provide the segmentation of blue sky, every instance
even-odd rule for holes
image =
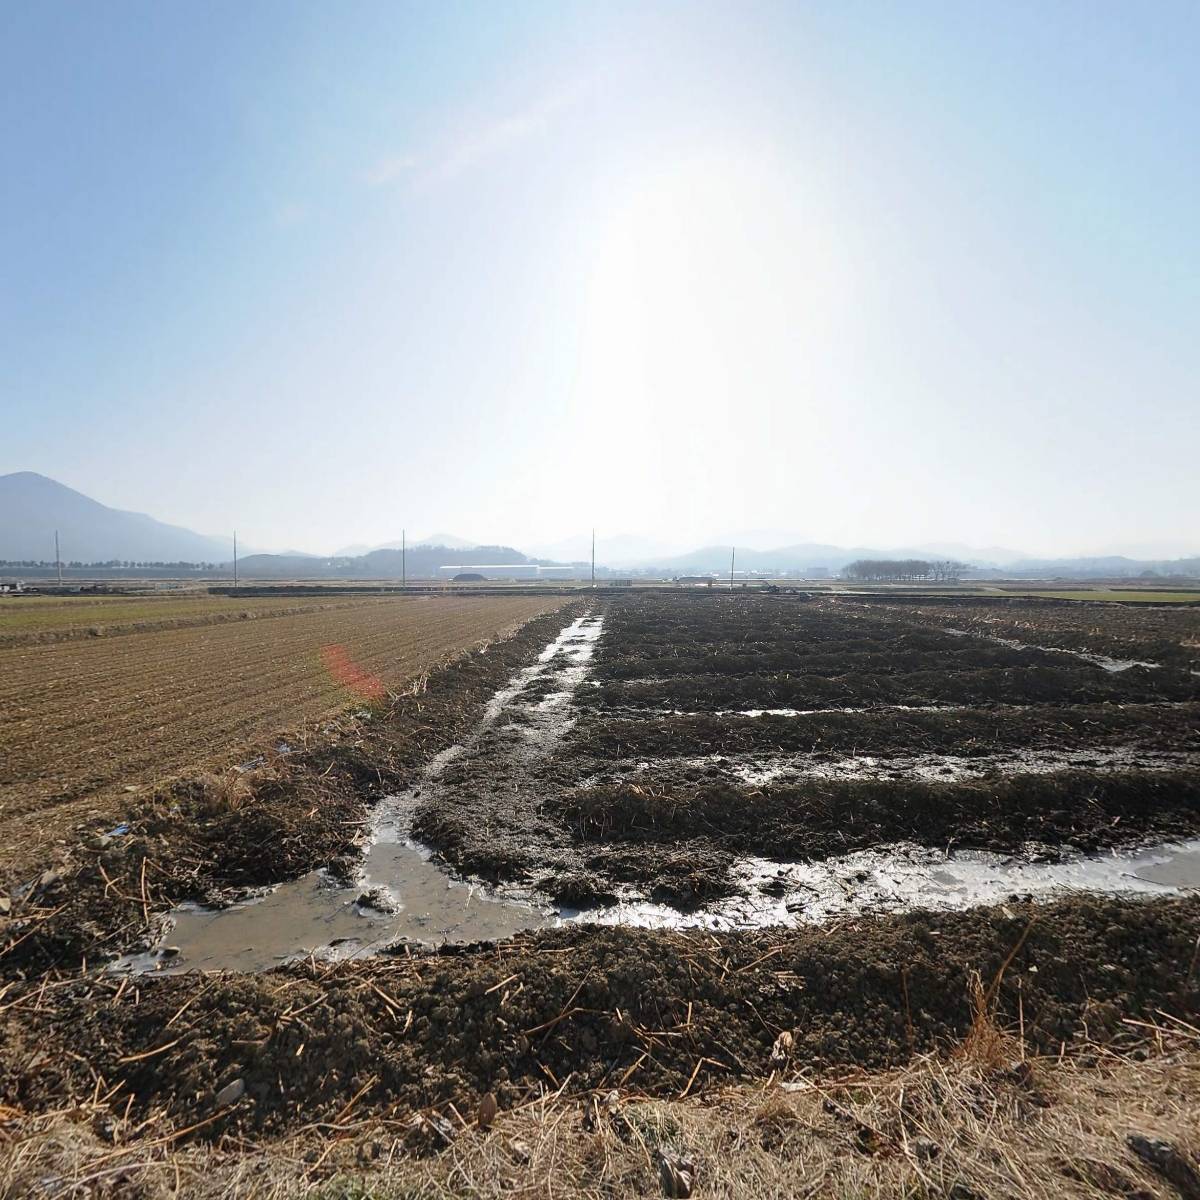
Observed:
[[[888,546],[947,539],[1057,553],[1151,546],[1162,552],[1200,551],[1196,449],[1200,436],[1200,5],[1190,4],[301,4],[10,4],[0,9],[0,404],[0,471],[38,469],[107,502],[215,533],[237,526],[254,545],[319,550],[436,529],[530,545],[597,527],[688,542],[766,526],[809,540]]]

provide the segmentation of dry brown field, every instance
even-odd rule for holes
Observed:
[[[103,797],[144,790],[201,764],[235,761],[238,750],[327,717],[348,706],[407,685],[438,664],[563,603],[554,597],[363,597],[325,604],[235,600],[234,611],[253,613],[255,618],[161,628],[156,611],[145,616],[146,600],[115,620],[121,634],[0,646],[0,856],[26,837],[29,820],[45,824],[47,837],[90,807],[104,812]],[[221,605],[171,600],[156,605],[166,613],[205,623]],[[25,627],[31,634],[64,627],[62,604],[46,606],[43,629]],[[90,608],[89,623],[100,610],[109,620],[125,606],[110,603]]]

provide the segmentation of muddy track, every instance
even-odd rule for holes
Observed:
[[[546,802],[546,808],[588,842],[612,841],[681,843],[701,838],[728,852],[810,861],[899,841],[935,848],[949,846],[1013,854],[1032,843],[1092,852],[1145,839],[1164,840],[1187,837],[1200,827],[1200,771],[1167,769],[1158,772],[1065,770],[1047,774],[1009,775],[987,780],[945,783],[908,780],[813,781],[777,786],[737,786],[728,782],[695,784],[647,771],[635,782],[585,788],[561,794]]]
[[[1053,667],[1062,665],[1061,656],[1046,652],[1024,652],[988,644],[951,649],[941,646],[906,650],[880,645],[869,650],[851,642],[848,647],[831,650],[823,648],[806,653],[781,649],[774,646],[755,647],[753,652],[715,649],[704,656],[656,655],[649,660],[626,655],[613,661],[601,661],[594,675],[605,682],[636,678],[648,674],[661,678],[718,675],[728,677],[789,674],[802,676],[887,675],[926,671],[951,672],[964,669],[999,668],[1023,668],[1033,665]]]
[[[715,711],[742,708],[815,708],[823,706],[1014,704],[1025,702],[1065,704],[1126,703],[1200,700],[1200,679],[1188,672],[1152,671],[1136,668],[1114,676],[1087,666],[1036,666],[947,670],[935,668],[911,672],[867,673],[835,676],[764,673],[753,676],[698,675],[604,684],[586,693],[588,701],[604,709],[643,708]]]
[[[1077,749],[1119,746],[1200,754],[1200,703],[1135,705],[1005,706],[948,709],[939,711],[830,712],[791,716],[736,716],[700,713],[651,719],[596,719],[577,725],[569,737],[570,753],[581,758],[645,760],[677,756],[795,752],[892,756],[925,752],[971,756],[1021,749]]]

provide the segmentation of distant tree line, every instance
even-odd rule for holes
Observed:
[[[87,562],[72,560],[61,563],[64,568],[75,569],[131,569],[146,568],[200,571],[205,570],[210,571],[216,569],[217,564],[209,562],[204,563],[181,561],[152,561],[110,560]],[[54,560],[14,560],[0,559],[0,567],[34,569],[54,569],[57,565]]]
[[[968,565],[952,560],[937,561],[913,559],[900,560],[862,559],[848,564],[843,570],[843,577],[858,582],[930,582],[934,583],[957,582]]]

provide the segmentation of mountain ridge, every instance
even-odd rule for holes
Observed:
[[[62,483],[30,470],[0,475],[0,560],[52,562],[57,529],[63,563],[118,561],[204,562],[227,565],[232,557],[232,538],[205,535],[134,512],[111,508]],[[531,555],[509,545],[478,545],[452,534],[436,533],[409,543],[403,556],[398,541],[371,547],[356,543],[331,556],[296,550],[272,555],[245,549],[239,557],[244,573],[362,576],[444,574],[443,569],[485,563],[524,569],[570,565],[581,569],[590,561],[591,532],[535,547],[542,552]],[[794,572],[815,569],[835,573],[857,558],[955,558],[966,562],[976,571],[993,572],[1133,575],[1141,571],[1200,574],[1200,555],[1146,558],[1109,554],[1041,558],[998,547],[977,548],[951,542],[885,549],[799,541],[765,550],[746,546],[737,550],[736,567],[739,571]],[[620,571],[724,574],[729,571],[731,545],[716,542],[681,553],[663,553],[668,543],[637,535],[623,534],[596,539],[596,567],[611,575]]]
[[[206,535],[158,520],[146,514],[111,508],[62,483],[30,470],[0,475],[0,557],[9,560],[53,560],[57,530],[62,561],[96,562],[110,560],[223,562],[232,556],[232,538]]]

